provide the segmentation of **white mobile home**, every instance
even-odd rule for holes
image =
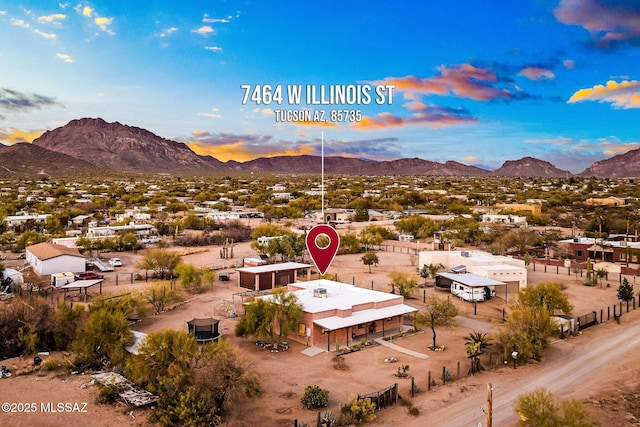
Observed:
[[[78,249],[68,247],[47,242],[26,247],[26,263],[32,266],[33,270],[40,275],[45,275],[68,271],[75,272],[86,271],[86,260],[84,256],[79,253]]]
[[[506,283],[485,277],[469,273],[446,273],[437,273],[436,278],[437,286],[441,288],[444,287],[444,283],[450,284],[451,293],[466,301],[475,302],[479,302],[493,298],[496,294],[496,287],[506,287]]]

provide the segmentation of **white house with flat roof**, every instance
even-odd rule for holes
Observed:
[[[324,279],[289,284],[288,290],[295,295],[303,307],[304,315],[298,331],[290,334],[289,339],[310,345],[333,345],[337,340],[347,345],[373,334],[391,335],[402,331],[404,315],[419,311],[404,303],[404,298],[400,295],[357,287],[353,285]],[[268,295],[261,298],[272,298]]]
[[[496,256],[489,253],[481,251],[459,250],[455,251],[424,251],[419,253],[419,266],[434,264],[443,264],[446,270],[450,270],[455,267],[464,266],[466,272],[493,279],[507,284],[506,291],[506,295],[516,295],[519,289],[527,286],[527,272],[525,264],[523,260],[502,256]]]

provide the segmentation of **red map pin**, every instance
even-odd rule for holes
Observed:
[[[338,251],[340,242],[339,234],[337,232],[333,227],[325,224],[321,224],[313,227],[306,236],[306,245],[311,257],[315,264],[320,274],[324,275],[328,269]],[[319,246],[316,239],[321,236],[326,236],[330,243],[324,247]]]

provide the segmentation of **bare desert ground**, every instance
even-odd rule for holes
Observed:
[[[264,392],[259,398],[238,402],[228,421],[228,426],[292,426],[295,420],[313,422],[317,413],[303,408],[299,400],[305,387],[315,384],[330,391],[329,410],[338,415],[340,405],[347,402],[351,393],[367,394],[397,383],[401,396],[410,398],[411,380],[393,376],[400,365],[407,365],[420,392],[409,400],[419,411],[419,416],[409,415],[407,407],[399,405],[380,411],[372,425],[387,426],[440,426],[485,425],[486,417],[481,408],[486,407],[487,383],[491,383],[494,391],[493,426],[513,425],[517,420],[512,405],[518,394],[544,387],[563,397],[581,399],[602,424],[608,426],[634,425],[634,420],[619,404],[615,411],[601,402],[623,390],[636,390],[640,368],[636,363],[640,342],[636,337],[640,330],[640,309],[624,313],[619,324],[613,321],[587,329],[578,336],[554,342],[541,363],[521,366],[514,370],[511,364],[470,377],[466,376],[469,366],[464,347],[464,337],[474,330],[489,332],[500,325],[504,302],[498,298],[477,305],[475,315],[473,305],[453,298],[460,311],[457,328],[438,330],[438,343],[446,346],[446,351],[434,352],[426,350],[432,339],[430,330],[395,340],[393,344],[427,355],[424,359],[381,345],[345,355],[343,363],[337,370],[333,352],[321,347],[314,356],[304,355],[305,345],[292,343],[289,352],[267,353],[254,345],[254,340],[233,337],[236,320],[228,317],[222,307],[240,300],[232,294],[239,292],[232,269],[240,265],[242,256],[255,255],[246,243],[235,247],[235,260],[221,260],[217,248],[199,249],[184,255],[184,262],[226,268],[218,271],[231,273],[232,282],[217,282],[213,290],[196,296],[160,315],[153,315],[131,327],[135,330],[149,332],[185,327],[185,321],[195,317],[221,317],[221,329],[242,356],[261,373]],[[25,426],[137,426],[148,425],[148,410],[94,404],[97,386],[90,385],[88,376],[37,372],[27,375],[15,375],[0,382],[3,403],[35,403],[38,410],[33,413],[0,413],[0,425]],[[378,252],[380,263],[369,273],[358,255],[338,256],[329,271],[344,282],[389,292],[387,273],[394,269],[415,273],[415,259],[402,250]],[[573,275],[544,272],[538,267],[534,273],[529,267],[529,282],[560,281],[565,285],[576,316],[604,309],[605,319],[607,307],[616,304],[617,277],[610,277],[611,286],[586,287]],[[108,273],[103,292],[121,293],[144,287],[145,281],[130,283],[128,272],[136,272],[136,261],[145,254],[142,250],[138,255],[118,254],[125,265],[118,270],[118,285],[115,284],[115,273]],[[44,412],[48,402],[86,403],[85,412]],[[2,362],[16,373],[30,364],[31,356]],[[424,295],[437,291],[427,288],[417,290],[408,303],[420,309]],[[455,379],[460,371],[461,378],[444,385],[440,377],[444,366]],[[429,371],[437,386],[427,390]],[[486,357],[481,363],[489,369],[490,362]],[[384,362],[389,356],[398,360],[394,363]],[[329,343],[330,350],[335,350],[335,343]]]

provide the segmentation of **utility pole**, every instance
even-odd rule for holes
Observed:
[[[487,415],[486,427],[492,427],[492,387],[491,383],[487,383],[487,411],[486,415]]]

